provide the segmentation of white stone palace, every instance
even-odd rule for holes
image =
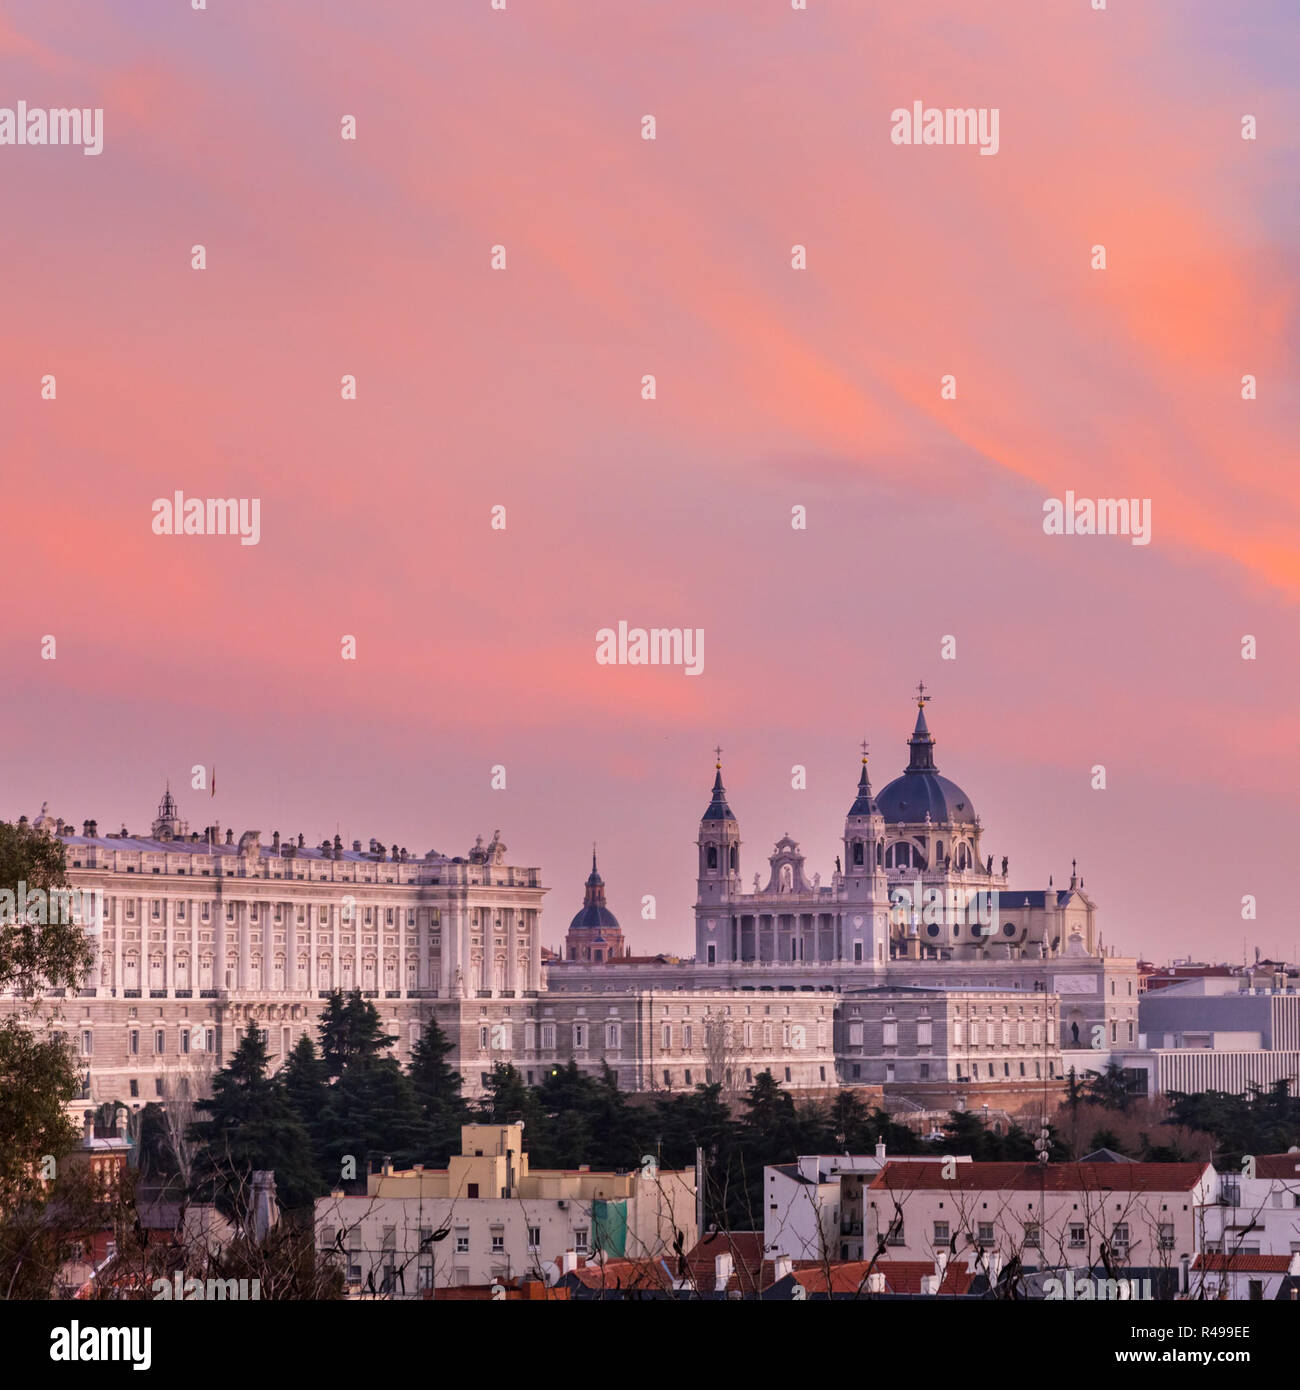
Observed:
[[[317,845],[213,827],[190,833],[168,789],[147,836],[67,824],[43,811],[34,824],[64,842],[71,887],[103,896],[93,969],[82,990],[42,1000],[74,1041],[85,1071],[85,1101],[158,1099],[200,1088],[253,1018],[265,1032],[273,1065],[280,1065],[303,1032],[314,1034],[323,999],[333,990],[359,989],[374,1001],[404,1063],[430,1015],[447,1031],[469,1093],[478,1092],[494,1061],[512,1061],[530,1082],[572,1058],[592,1073],[608,1065],[626,1090],[681,1089],[717,1080],[733,1095],[766,1068],[793,1088],[868,1083],[940,1105],[970,1092],[1019,1092],[1060,1078],[1066,1065],[1101,1065],[1108,1053],[1136,1047],[1137,962],[1102,953],[1093,906],[1075,873],[1066,887],[1011,888],[1006,858],[997,871],[981,849],[982,825],[967,794],[937,772],[922,687],[906,771],[875,794],[864,757],[833,872],[808,876],[798,843],[783,836],[748,892],[742,883],[740,824],[727,802],[720,761],[699,831],[695,960],[631,956],[594,864],[560,959],[543,950],[541,870],[510,865],[499,833],[460,857],[330,839]]]

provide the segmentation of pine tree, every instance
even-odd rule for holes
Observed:
[[[459,1151],[459,1127],[467,1121],[469,1110],[462,1093],[462,1076],[445,1060],[455,1047],[431,1016],[422,1035],[413,1048],[408,1073],[416,1100],[421,1108],[426,1127],[427,1160],[436,1165],[445,1165],[451,1155]]]
[[[321,1053],[329,1079],[338,1078],[351,1060],[379,1056],[397,1041],[396,1036],[383,1033],[378,1010],[357,988],[345,998],[340,991],[333,991],[320,1017]]]
[[[266,1047],[255,1021],[251,1020],[229,1065],[214,1073],[211,1098],[199,1101],[196,1108],[209,1117],[192,1125],[192,1136],[200,1145],[195,1172],[196,1195],[215,1202],[223,1213],[243,1225],[251,1200],[251,1175],[254,1170],[274,1170],[279,1204],[288,1211],[308,1205],[323,1189],[314,1163],[308,1134],[296,1115],[280,1082],[268,1075]]]

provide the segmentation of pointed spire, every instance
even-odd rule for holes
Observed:
[[[715,752],[716,757],[715,768],[715,778],[712,790],[712,799],[702,819],[707,820],[735,819],[727,803],[721,772],[721,747],[716,747]]]
[[[587,882],[588,887],[599,886],[603,889],[603,880],[600,875],[597,867],[596,846],[593,841],[592,866],[592,870]]]
[[[867,743],[863,741],[862,749],[861,769],[856,798],[849,811],[849,816],[877,814],[879,809],[872,794],[868,771]]]
[[[925,716],[924,705],[930,701],[931,697],[925,694],[924,682],[919,682],[917,700],[918,712],[913,734],[909,740],[911,755],[906,771],[910,773],[936,771],[933,755],[934,740],[928,728]]]

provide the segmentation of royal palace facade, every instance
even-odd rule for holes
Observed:
[[[1105,955],[1097,938],[1094,905],[1073,873],[1068,888],[1011,889],[1007,862],[982,858],[982,827],[964,791],[937,773],[921,695],[907,770],[876,795],[863,762],[833,873],[807,875],[798,843],[784,836],[748,891],[741,877],[739,824],[727,801],[720,764],[699,830],[695,960],[631,956],[594,861],[583,903],[557,956],[542,948],[544,886],[539,868],[511,865],[498,833],[463,856],[417,855],[378,843],[263,839],[258,831],[189,830],[168,790],[147,836],[68,824],[42,810],[34,825],[63,841],[70,887],[102,905],[102,920],[89,926],[96,962],[81,990],[41,998],[41,1013],[72,1039],[84,1073],[82,1104],[117,1099],[138,1103],[201,1090],[253,1019],[264,1032],[273,1066],[315,1025],[331,991],[358,989],[373,1001],[403,1063],[432,1016],[448,1034],[469,1093],[478,1092],[495,1062],[511,1062],[530,1082],[571,1059],[594,1073],[608,1066],[627,1090],[683,1089],[716,1081],[732,1094],[769,1068],[781,1083],[806,1090],[867,1083],[942,1106],[975,1090],[987,1095],[1058,1083],[1068,1065],[1100,1064],[1108,1050],[1136,1047],[1137,961]]]

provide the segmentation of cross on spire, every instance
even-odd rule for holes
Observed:
[[[721,746],[715,746],[716,766],[720,770],[722,750]]]
[[[862,761],[865,765],[868,759],[868,742],[864,739],[861,744],[862,754]]]
[[[925,690],[924,681],[919,681],[917,689],[917,698],[918,708],[923,708],[924,704],[930,701],[931,697],[925,694]]]

